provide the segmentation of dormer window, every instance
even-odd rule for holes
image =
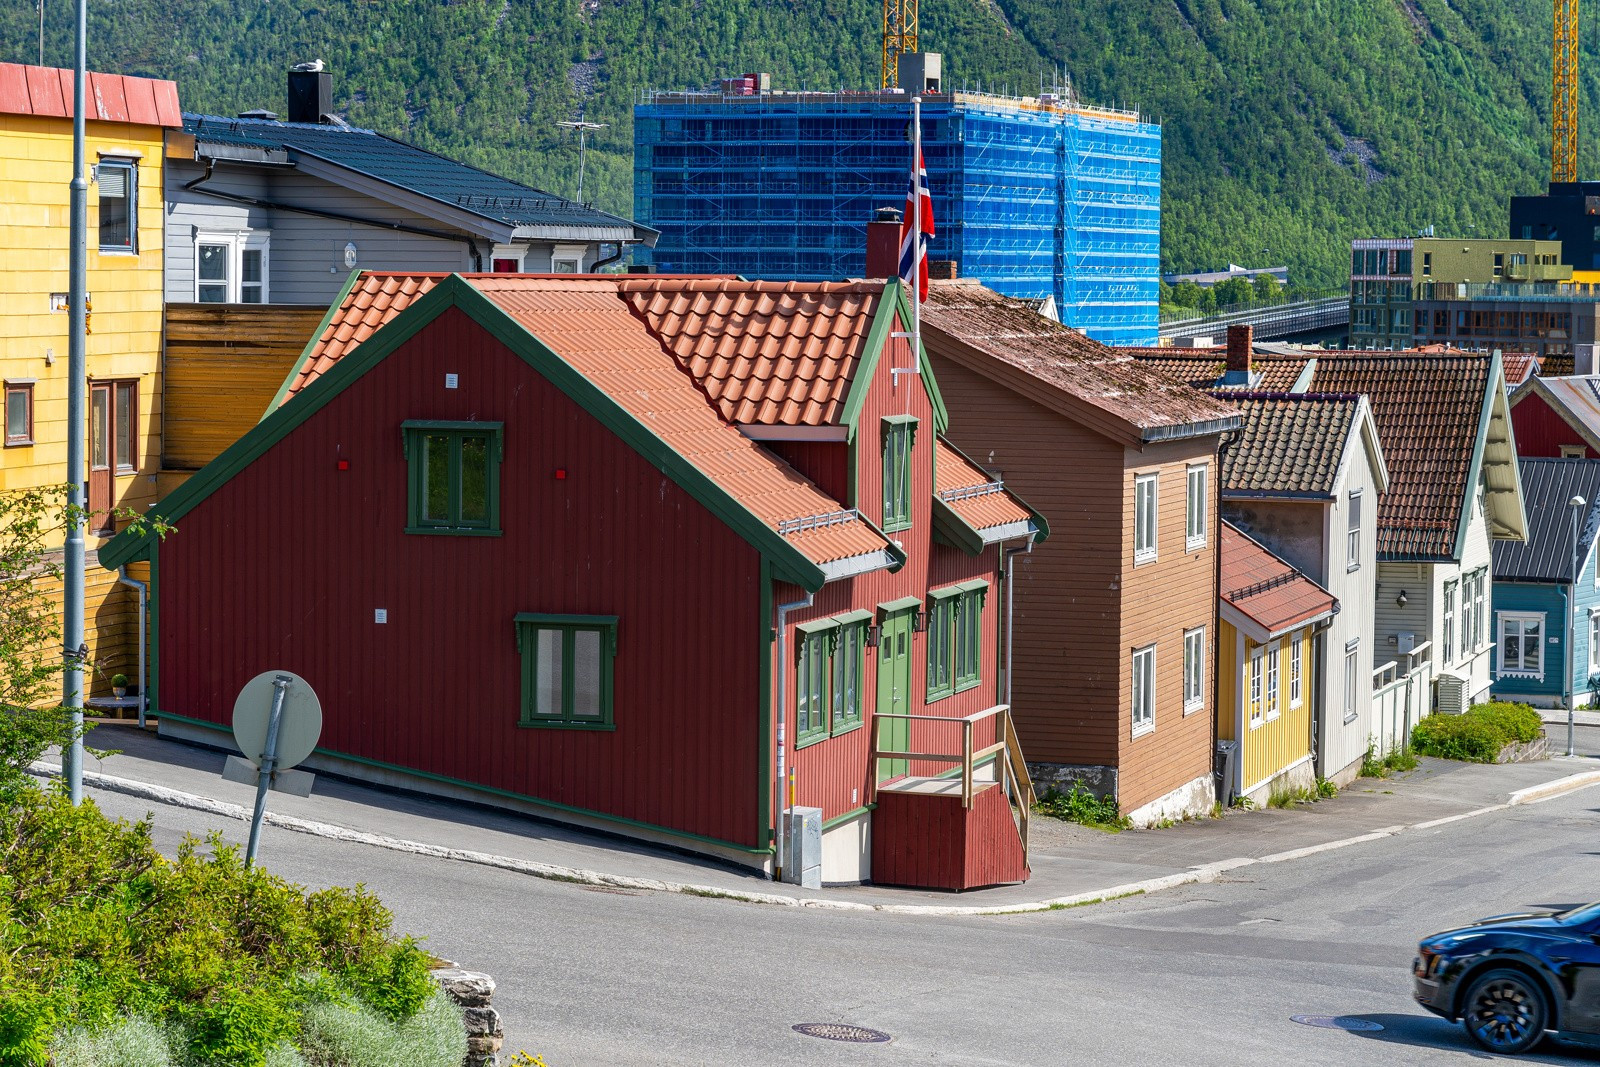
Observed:
[[[909,528],[912,523],[912,453],[917,420],[910,415],[886,417],[883,421],[883,527],[886,532],[893,532]]]

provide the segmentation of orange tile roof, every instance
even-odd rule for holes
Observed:
[[[87,111],[86,119],[181,129],[182,117],[177,87],[174,81],[94,72],[88,72],[85,87]],[[74,102],[73,71],[66,69],[0,62],[0,113],[72,119]]]
[[[1005,488],[1003,483],[992,479],[988,473],[973,463],[942,439],[937,439],[935,456],[935,494],[965,522],[979,531],[1030,520],[1033,513]]]
[[[620,287],[630,305],[728,421],[739,424],[820,426],[837,423],[882,295],[883,283],[821,283],[750,281],[662,276],[622,281]]]
[[[475,274],[461,277],[707,477],[819,566],[888,550],[887,540],[870,524],[722,418],[691,377],[683,372],[620,292],[622,279]],[[448,275],[366,273],[358,279],[311,350],[292,387],[302,389]]]
[[[1333,595],[1230,523],[1223,521],[1220,551],[1220,598],[1274,636],[1308,623],[1334,610],[1338,603]]]

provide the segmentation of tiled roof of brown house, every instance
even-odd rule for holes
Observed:
[[[1129,348],[1129,353],[1143,365],[1176,381],[1181,381],[1196,388],[1210,390],[1231,389],[1219,383],[1225,369],[1225,348],[1180,349],[1158,348]],[[1311,356],[1289,356],[1256,354],[1252,358],[1252,383],[1237,388],[1250,391],[1273,392],[1286,392],[1293,388]]]
[[[1240,435],[1223,453],[1221,477],[1223,493],[1324,496],[1332,495],[1350,434],[1360,412],[1361,396],[1342,394],[1226,393],[1244,418]]]
[[[290,387],[280,398],[280,405],[330,368],[347,352],[371,336],[374,331],[429,291],[449,273],[410,273],[364,272],[359,275],[329,319],[321,334],[314,340]]]
[[[1080,410],[1095,409],[1107,428],[1130,427],[1144,433],[1223,422],[1230,429],[1237,417],[1229,405],[1153,371],[1116,348],[1110,348],[1038,314],[1023,303],[973,283],[935,283],[922,310],[924,344],[985,374],[1009,367],[1003,383],[1047,406],[1057,407],[1062,397],[1070,398]]]
[[[837,423],[883,291],[882,283],[801,283],[660,277],[621,282],[624,297],[677,361],[680,368],[698,383],[726,420],[738,424],[821,426]]]
[[[1332,594],[1229,523],[1224,520],[1220,547],[1220,598],[1274,637],[1331,613],[1338,605]]]
[[[177,87],[174,81],[87,71],[85,90],[87,119],[92,120],[162,127],[181,128],[183,122]],[[66,69],[0,62],[0,113],[72,119],[74,102],[73,71]]]
[[[1310,387],[1315,391],[1367,394],[1391,480],[1378,505],[1378,556],[1420,556],[1448,558],[1453,551],[1491,372],[1491,355],[1352,352],[1320,353]]]
[[[985,471],[941,439],[936,442],[935,463],[935,494],[968,524],[981,531],[1005,525],[1028,521],[1032,516],[1030,511],[1022,505]]]

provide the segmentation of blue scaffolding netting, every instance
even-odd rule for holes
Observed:
[[[938,223],[929,258],[955,261],[959,275],[1019,298],[1053,298],[1062,322],[1110,345],[1157,343],[1160,218],[1160,128],[1131,113],[1085,107],[1050,97],[1016,98],[955,91],[928,97],[922,107],[924,153]],[[747,277],[832,280],[862,275],[868,223],[879,206],[903,207],[908,174],[910,101],[899,93],[658,93],[647,94],[635,108],[634,215],[662,233],[654,250],[641,250],[638,258],[664,272],[741,274]]]

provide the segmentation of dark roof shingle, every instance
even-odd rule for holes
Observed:
[[[1571,580],[1573,538],[1571,500],[1576,494],[1587,502],[1579,514],[1578,558],[1580,565],[1594,541],[1600,522],[1600,460],[1578,459],[1522,458],[1518,460],[1528,527],[1526,541],[1496,541],[1493,546],[1493,575],[1498,580],[1566,583]]]
[[[1360,412],[1361,398],[1357,395],[1332,394],[1224,393],[1239,408],[1243,421],[1240,435],[1224,452],[1221,475],[1223,493],[1245,494],[1327,496],[1333,493],[1348,439]]]

